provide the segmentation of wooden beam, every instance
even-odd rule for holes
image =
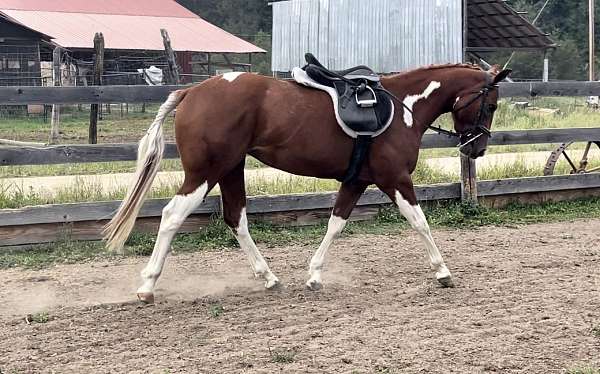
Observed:
[[[460,157],[461,186],[461,201],[467,203],[476,205],[478,196],[477,187],[477,182],[476,161],[465,155],[461,154]]]
[[[179,68],[177,64],[176,57],[171,45],[171,41],[168,33],[166,29],[161,29],[161,34],[166,55],[168,63],[169,71],[169,83],[172,84],[179,85],[180,81]]]
[[[600,188],[600,173],[589,173],[587,174],[571,175],[549,176],[521,178],[515,178],[498,180],[478,181],[479,196],[485,197],[537,192],[561,191],[568,190]]]
[[[5,226],[109,220],[119,207],[120,201],[62,204],[0,210],[0,222]],[[482,181],[478,182],[478,196],[483,197],[536,192],[558,191],[580,189],[600,188],[600,173],[590,173],[588,174],[535,177]],[[247,207],[248,213],[253,214],[323,209],[332,209],[338,193],[332,192],[249,197]],[[459,183],[450,183],[427,186],[415,186],[418,201],[431,201],[459,199],[461,188]],[[162,210],[171,199],[150,199],[145,202],[137,217],[144,218],[161,216]],[[380,205],[392,203],[386,195],[377,189],[367,189],[356,206]],[[212,214],[221,212],[220,196],[209,196],[192,214]]]
[[[11,210],[0,210],[0,246],[32,244],[49,242],[67,238],[74,240],[93,240],[101,238],[101,229],[117,208],[120,202],[108,202],[56,205],[33,207]],[[258,219],[280,224],[293,225],[313,224],[328,218],[336,197],[334,193],[252,197],[248,201],[250,219]],[[479,197],[496,198],[504,198],[533,193],[556,192],[568,197],[568,191],[572,191],[573,196],[579,197],[586,191],[598,191],[600,187],[600,173],[590,174],[512,179],[478,182]],[[182,231],[187,232],[195,231],[209,222],[210,215],[220,212],[220,197],[214,196],[208,198],[193,214],[186,222]],[[460,183],[430,186],[418,186],[416,190],[419,201],[428,201],[458,199],[460,195]],[[143,231],[155,231],[158,224],[162,209],[169,200],[147,200],[142,209],[135,229]],[[367,190],[357,205],[353,218],[364,219],[374,216],[378,211],[378,205],[392,203],[387,197],[378,190]]]
[[[133,161],[137,159],[137,144],[104,144],[100,145],[67,145],[43,147],[0,147],[0,166],[13,165],[40,165],[74,163],[105,162],[114,161]],[[170,159],[179,157],[175,143],[166,144],[165,154],[165,158]]]
[[[600,128],[574,128],[539,129],[531,130],[522,130],[494,131],[488,145],[511,145],[534,144],[549,144],[580,141],[600,140]],[[421,149],[440,148],[450,148],[458,146],[458,139],[449,137],[441,134],[425,134],[422,140]]]
[[[38,206],[16,209],[0,210],[0,226],[11,226],[37,224],[78,222],[105,220],[111,219],[121,203],[120,201],[80,203]],[[330,193],[313,193],[249,197],[247,204],[247,213],[255,214],[323,209],[332,209],[338,193],[332,192]],[[452,199],[459,198],[459,184],[441,184],[432,186],[418,186],[416,190],[418,199],[430,201]],[[163,209],[171,199],[150,199],[145,202],[138,217],[142,218],[153,217],[160,217]],[[392,203],[387,196],[378,190],[367,190],[356,206],[378,205]],[[220,196],[209,196],[192,214],[212,214],[221,212]]]
[[[505,83],[500,83],[500,97],[524,97],[547,96],[575,96],[579,97],[594,96],[600,96],[600,82],[527,82]]]
[[[62,204],[28,207],[20,209],[0,210],[0,220],[2,226],[12,226],[36,224],[59,223],[66,223],[90,221],[110,220],[119,207],[121,203],[120,201],[111,201],[107,202],[98,202],[84,203]],[[160,217],[164,207],[169,203],[170,199],[151,199],[146,201],[140,211],[138,218],[155,217]],[[193,214],[211,214],[220,212],[220,196],[209,196],[199,207],[194,210]]]
[[[138,103],[147,102],[151,103],[164,102],[170,92],[189,86],[168,86],[107,86],[97,87],[93,86],[67,87],[36,87],[30,86],[8,87],[0,87],[0,105],[52,104],[73,104],[108,103]],[[500,97],[558,96],[600,96],[600,82],[532,82],[530,83],[500,83]]]
[[[93,86],[102,86],[102,78],[104,63],[104,38],[102,33],[96,33],[94,39],[94,59],[93,82]],[[97,144],[97,128],[98,118],[99,104],[95,103],[91,105],[89,131],[88,144]]]
[[[60,134],[60,105],[56,104],[52,106],[51,127],[49,139],[49,144],[57,144],[59,140]],[[57,87],[61,86],[61,61],[62,51],[60,47],[56,47],[53,52],[53,85]]]
[[[111,103],[140,103],[144,102],[153,103],[160,103],[164,102],[170,93],[174,91],[189,86],[94,86],[62,87],[42,87],[38,86],[16,87],[0,87],[0,105],[50,104],[68,104]]]
[[[69,145],[38,147],[0,147],[0,166],[15,165],[40,165],[70,163],[81,163],[119,161],[133,161],[137,159],[137,144],[103,144],[101,145]],[[489,144],[496,145],[539,144],[547,143],[551,144],[578,141],[600,140],[600,128],[562,128],[560,129],[526,130],[494,132]],[[421,149],[442,148],[451,148],[457,146],[457,140],[443,135],[435,134],[426,134],[421,145]],[[164,157],[168,159],[179,158],[175,144],[167,143]]]

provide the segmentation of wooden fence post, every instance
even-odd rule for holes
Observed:
[[[462,202],[477,205],[478,201],[477,190],[477,184],[476,161],[467,156],[460,154],[461,176],[461,198]]]
[[[60,127],[60,105],[54,104],[52,107],[51,124],[51,128],[49,140],[49,144],[57,144],[59,140],[60,134],[59,135]],[[60,47],[56,47],[53,52],[53,86],[61,86],[61,59],[62,51]]]
[[[94,39],[94,48],[95,52],[94,61],[93,85],[98,86],[102,84],[101,78],[102,78],[104,62],[104,39],[102,33],[96,33]],[[102,103],[95,103],[91,105],[90,114],[89,137],[89,144],[97,144],[97,129],[99,106]]]
[[[174,52],[171,45],[171,41],[169,36],[167,30],[161,28],[161,35],[163,39],[163,42],[168,62],[170,75],[169,78],[169,82],[172,84],[179,85],[180,81],[179,70]]]

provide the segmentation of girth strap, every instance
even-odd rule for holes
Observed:
[[[355,138],[353,150],[349,166],[344,177],[342,181],[344,183],[350,183],[356,180],[359,175],[364,161],[369,152],[369,149],[372,142],[372,137],[368,135],[362,135]]]

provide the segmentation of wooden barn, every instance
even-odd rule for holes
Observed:
[[[23,85],[32,86],[37,86],[42,85],[41,70],[40,66],[42,53],[46,53],[54,48],[51,41],[51,37],[5,17],[0,17],[0,86],[7,86]]]
[[[144,82],[136,70],[153,66],[164,68],[167,64],[160,29],[167,29],[184,82],[203,76],[212,75],[218,70],[251,70],[251,54],[266,52],[261,49],[211,24],[172,0],[149,0],[139,1],[105,0],[101,1],[75,0],[50,1],[44,0],[0,0],[0,15],[3,21],[0,40],[13,36],[24,43],[33,46],[29,51],[32,57],[38,45],[53,44],[64,49],[62,61],[68,76],[76,76],[75,82],[80,85],[91,69],[93,58],[93,41],[95,33],[102,32],[105,44],[105,84],[123,84]],[[30,72],[23,69],[40,70],[39,57],[33,66],[27,60],[19,65],[23,75]],[[52,61],[51,53],[40,52],[42,63],[42,75],[46,75],[43,61]],[[244,55],[242,64],[239,57],[232,60],[231,55]],[[14,71],[16,64],[13,60],[10,64]]]

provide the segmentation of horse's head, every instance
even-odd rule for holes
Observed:
[[[498,94],[498,83],[508,77],[511,72],[510,69],[500,71],[496,66],[483,74],[478,76],[484,77],[478,81],[474,86],[461,92],[455,100],[452,112],[455,131],[460,134],[460,152],[474,159],[484,155],[490,135],[490,131],[493,119],[494,113],[497,108]]]

